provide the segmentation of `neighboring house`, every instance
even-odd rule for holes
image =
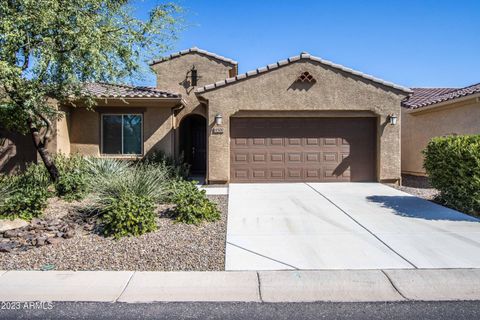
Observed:
[[[402,114],[402,173],[416,175],[425,175],[425,171],[423,167],[423,158],[422,151],[430,140],[434,137],[449,135],[480,134],[480,83],[463,88],[413,88],[413,94],[408,100],[403,103]]]
[[[96,156],[134,158],[143,156],[155,150],[160,150],[176,156],[183,155],[195,174],[205,174],[208,183],[298,181],[368,181],[399,182],[401,177],[400,156],[401,103],[410,94],[411,90],[304,53],[237,76],[238,62],[197,48],[191,48],[152,62],[151,67],[157,75],[157,88],[104,84],[88,84],[87,89],[98,97],[99,104],[93,111],[80,107],[64,107],[66,117],[57,123],[56,136],[51,146],[52,152],[75,153]]]

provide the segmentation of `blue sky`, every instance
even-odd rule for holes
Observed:
[[[305,51],[309,53],[392,82],[411,87],[458,87],[480,82],[480,0],[382,0],[344,0],[340,1],[310,0],[177,0],[185,9],[186,29],[175,44],[173,52],[194,46],[223,55],[238,61],[240,72],[245,72]],[[139,10],[146,11],[154,1],[139,1]],[[147,80],[151,85],[155,81],[151,77]]]

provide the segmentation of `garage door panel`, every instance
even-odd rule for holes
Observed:
[[[303,161],[302,153],[300,152],[287,152],[286,162],[289,163],[302,163]]]
[[[252,118],[231,118],[231,182],[304,181],[375,181],[376,175],[375,165],[376,159],[376,118],[264,118],[260,119]]]
[[[252,162],[255,163],[260,163],[265,164],[267,161],[267,153],[252,153]]]
[[[309,152],[305,153],[305,161],[310,163],[315,162],[315,163],[319,163],[321,158],[320,152],[316,152],[312,153],[313,152]]]
[[[319,169],[306,169],[305,172],[305,178],[310,179],[311,179],[315,180],[320,179],[321,175],[321,170]]]
[[[283,146],[284,144],[284,139],[282,138],[272,138],[270,139],[269,139],[271,147],[272,146]]]
[[[284,160],[284,153],[270,153],[270,157],[269,158],[271,163],[274,164],[282,164],[283,166]]]
[[[274,169],[270,169],[269,173],[270,173],[269,177],[274,180],[279,180],[283,181],[285,177],[285,171],[283,168],[279,169],[273,168]]]

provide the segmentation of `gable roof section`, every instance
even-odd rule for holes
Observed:
[[[197,53],[202,54],[209,57],[225,62],[234,66],[238,65],[238,62],[234,60],[227,58],[205,50],[200,49],[196,47],[192,47],[192,48],[180,51],[159,59],[155,59],[148,64],[151,66],[166,61],[188,54],[193,53]]]
[[[303,51],[300,55],[294,56],[287,59],[279,61],[273,64],[270,64],[264,67],[254,70],[211,84],[196,89],[195,93],[200,93],[212,90],[229,85],[238,81],[247,79],[257,75],[265,73],[290,64],[300,60],[308,60],[317,62],[330,67],[376,83],[394,89],[407,93],[412,93],[411,89],[374,77],[332,62],[316,57],[304,52]]]
[[[134,86],[122,84],[98,83],[87,83],[85,86],[85,91],[90,94],[98,98],[155,98],[178,99],[182,99],[180,94],[163,91],[157,89],[153,87],[139,86]]]
[[[408,100],[404,101],[402,105],[407,108],[412,109],[416,109],[459,98],[475,94],[480,94],[480,83],[478,83],[473,85],[462,88],[413,88],[414,93]]]

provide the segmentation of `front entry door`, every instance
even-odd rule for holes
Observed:
[[[191,153],[191,169],[192,173],[204,173],[206,170],[206,137],[205,126],[197,125],[192,127],[191,137],[192,141],[192,146],[190,151]]]
[[[192,115],[185,118],[180,125],[180,151],[183,153],[184,161],[190,165],[190,170],[192,174],[202,174],[206,172],[206,119],[199,115]]]

